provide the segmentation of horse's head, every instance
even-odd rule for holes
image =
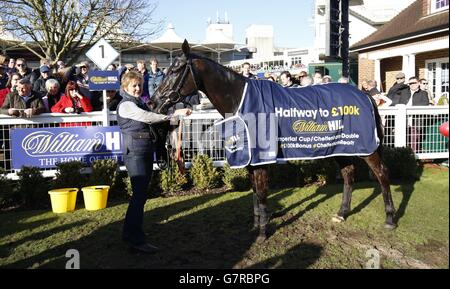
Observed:
[[[154,112],[165,114],[169,108],[177,103],[183,101],[188,96],[198,91],[197,84],[192,64],[192,57],[190,54],[190,48],[186,39],[182,46],[182,50],[183,54],[175,59],[171,66],[168,69],[164,79],[155,92],[154,97]]]

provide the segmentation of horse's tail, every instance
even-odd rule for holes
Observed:
[[[374,110],[375,121],[376,123],[377,134],[380,142],[378,147],[377,150],[380,156],[382,155],[384,134],[384,127],[382,122],[381,117],[379,113],[377,105],[372,97],[369,97],[372,103]]]

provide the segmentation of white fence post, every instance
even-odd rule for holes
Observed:
[[[395,125],[394,130],[395,138],[394,146],[397,147],[406,147],[407,143],[407,123],[406,106],[401,104],[395,106],[397,109],[395,115]]]
[[[103,103],[102,118],[102,122],[104,127],[108,126],[110,125],[110,121],[109,112],[107,101],[107,95],[106,90],[103,90],[103,96],[102,94],[103,99]]]

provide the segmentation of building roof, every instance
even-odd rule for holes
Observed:
[[[417,0],[406,8],[390,21],[382,26],[376,31],[367,37],[356,43],[349,49],[352,51],[357,51],[372,46],[385,44],[389,42],[401,40],[407,38],[419,36],[425,33],[429,33],[438,32],[439,30],[448,29],[449,19],[449,11],[447,10],[428,15],[424,13],[424,0]]]
[[[179,37],[175,31],[174,26],[171,24],[173,23],[169,23],[168,27],[164,34],[160,37],[159,38],[152,41],[150,42],[153,44],[165,44],[168,46],[170,46],[170,44],[180,44],[181,47],[181,43],[182,44],[184,40],[180,36]]]

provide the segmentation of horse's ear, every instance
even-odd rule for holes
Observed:
[[[182,50],[185,56],[188,56],[190,53],[190,47],[188,41],[185,39],[182,45]]]

